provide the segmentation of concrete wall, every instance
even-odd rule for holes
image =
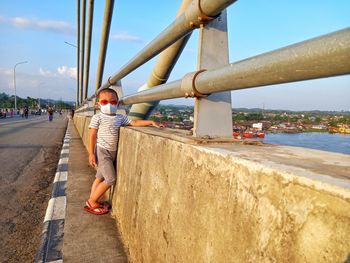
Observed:
[[[261,146],[226,143],[209,144],[205,141],[194,140],[180,132],[147,128],[122,128],[119,145],[118,160],[118,180],[113,197],[113,212],[132,262],[307,262],[344,262],[350,259],[350,192],[349,169],[350,156],[299,148],[265,145]],[[89,121],[75,116],[74,122],[86,142],[86,132]]]
[[[324,157],[335,174],[341,177],[349,174],[350,156],[307,150],[296,150],[291,147],[281,147],[223,144],[211,146],[200,146],[174,139],[166,132],[152,134],[149,130],[128,128],[121,131],[118,165],[118,182],[113,201],[113,212],[119,225],[125,245],[129,248],[131,262],[316,262],[344,262],[350,256],[350,202],[349,181],[334,178],[334,183],[344,187],[328,184],[328,175],[322,173],[324,169],[313,171],[314,167],[322,164]],[[283,162],[284,156],[289,159],[287,163]]]
[[[89,131],[88,127],[90,123],[91,119],[91,117],[89,116],[80,116],[77,114],[76,113],[73,119],[73,120],[76,127],[80,136],[81,136],[84,145],[88,150],[89,136]]]

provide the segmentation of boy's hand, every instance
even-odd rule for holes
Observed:
[[[96,157],[95,154],[89,154],[89,163],[92,167],[96,167],[97,165]]]
[[[164,128],[164,125],[162,124],[160,124],[154,121],[152,121],[152,126],[156,127],[157,128]]]

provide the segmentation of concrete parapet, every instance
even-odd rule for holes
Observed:
[[[131,262],[319,262],[344,262],[350,259],[350,156],[301,148],[269,145],[244,145],[237,143],[199,144],[195,141],[167,130],[160,131],[149,128],[121,128],[118,156],[118,179],[113,198],[113,213],[116,218],[124,243],[129,250]]]
[[[88,127],[90,123],[91,119],[91,117],[90,116],[78,115],[77,113],[74,117],[74,124],[79,134],[82,139],[83,143],[86,148],[88,148],[89,138],[89,131]]]
[[[130,262],[342,262],[350,262],[350,156],[294,147],[267,145],[248,145],[217,139],[194,139],[182,132],[173,130],[157,130],[150,128],[121,128],[118,156],[118,179],[113,198],[113,214],[116,219],[125,245],[129,250]],[[91,117],[75,115],[74,122],[86,148],[88,144],[88,126]]]

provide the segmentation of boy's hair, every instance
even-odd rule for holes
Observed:
[[[97,93],[96,97],[98,102],[99,100],[100,94],[107,92],[110,93],[114,94],[119,101],[119,98],[117,92],[115,90],[108,88],[106,88],[101,90]]]

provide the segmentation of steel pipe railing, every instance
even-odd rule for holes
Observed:
[[[178,80],[167,84],[160,85],[151,89],[121,98],[120,102],[125,105],[184,97],[204,96],[214,92],[243,89],[290,82],[350,74],[350,27],[342,30],[289,46],[270,52],[240,61],[218,69],[187,74],[182,80]]]
[[[210,0],[193,0],[189,6],[188,6],[183,14],[176,18],[177,19],[143,49],[133,58],[116,73],[108,79],[108,81],[99,88],[99,90],[109,87],[124,77],[171,45],[191,32],[202,24],[206,24],[215,17],[228,6],[237,0],[218,0],[214,1]]]
[[[191,32],[184,37],[176,42],[166,49],[160,54],[159,58],[153,68],[151,73],[148,78],[147,82],[141,87],[137,90],[140,91],[149,89],[167,82],[171,72],[180,56],[190,37]],[[133,104],[128,115],[129,119],[147,119],[153,110],[159,103],[159,100],[151,103],[143,103],[137,104]],[[183,0],[180,6],[176,17],[180,16],[185,10],[192,0]]]

